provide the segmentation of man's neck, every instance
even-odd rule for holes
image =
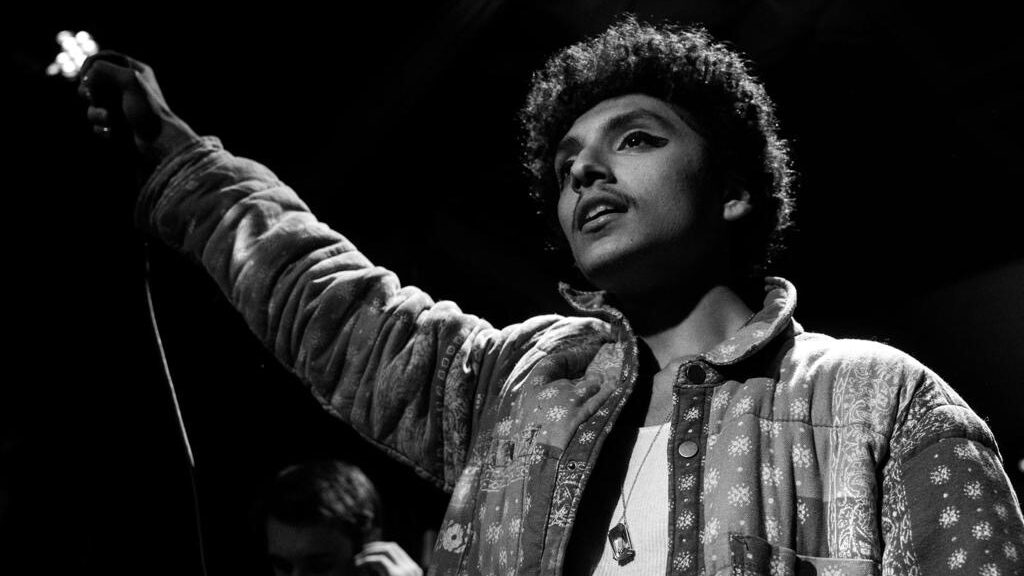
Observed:
[[[684,290],[672,291],[654,295],[646,294],[641,297],[622,299],[617,302],[630,321],[636,333],[649,347],[662,368],[676,358],[700,354],[712,348],[737,332],[751,316],[752,312],[737,292],[728,286],[719,284],[703,290],[688,293]]]

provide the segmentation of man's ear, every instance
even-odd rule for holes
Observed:
[[[753,210],[753,206],[750,201],[750,195],[745,186],[741,182],[731,181],[726,185],[726,192],[724,196],[723,213],[724,220],[728,222],[735,222],[741,219]]]

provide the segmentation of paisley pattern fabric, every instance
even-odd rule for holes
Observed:
[[[138,219],[151,234],[200,262],[259,337],[328,410],[385,451],[453,495],[435,547],[433,574],[559,574],[578,565],[565,554],[599,455],[641,376],[638,345],[627,320],[598,293],[562,292],[581,314],[577,317],[541,316],[501,329],[399,282],[391,271],[375,266],[346,239],[313,217],[298,196],[261,165],[228,154],[214,138],[185,147],[160,165],[139,196]],[[703,355],[673,360],[655,376],[673,381],[671,433],[665,457],[669,476],[668,574],[1020,574],[1024,563],[1024,522],[989,429],[942,379],[907,355],[879,343],[836,339],[804,331],[793,319],[797,292],[787,280],[768,278],[763,309],[739,333]]]

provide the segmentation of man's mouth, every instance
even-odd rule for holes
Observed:
[[[622,212],[621,210],[606,204],[597,206],[590,210],[583,216],[582,225],[585,225],[605,215]]]
[[[616,214],[624,213],[627,208],[626,202],[616,195],[608,193],[598,193],[593,196],[582,199],[576,209],[576,216],[577,229],[592,228],[601,224]]]

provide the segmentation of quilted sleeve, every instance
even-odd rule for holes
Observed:
[[[328,411],[350,424],[362,435],[443,488],[450,491],[465,463],[481,399],[499,390],[504,375],[543,330],[558,320],[555,316],[536,318],[500,331],[449,302],[436,302],[420,289],[401,285],[395,273],[373,264],[344,237],[316,219],[299,197],[262,165],[227,153],[216,138],[203,138],[164,161],[144,187],[137,206],[138,225],[164,243],[199,261],[257,336],[307,386]]]
[[[1024,574],[1024,524],[1019,503],[1004,469],[994,438],[985,423],[937,376],[926,373],[901,414],[891,444],[891,458],[883,470],[883,492],[882,525],[885,541],[883,574],[979,574],[987,576]]]

